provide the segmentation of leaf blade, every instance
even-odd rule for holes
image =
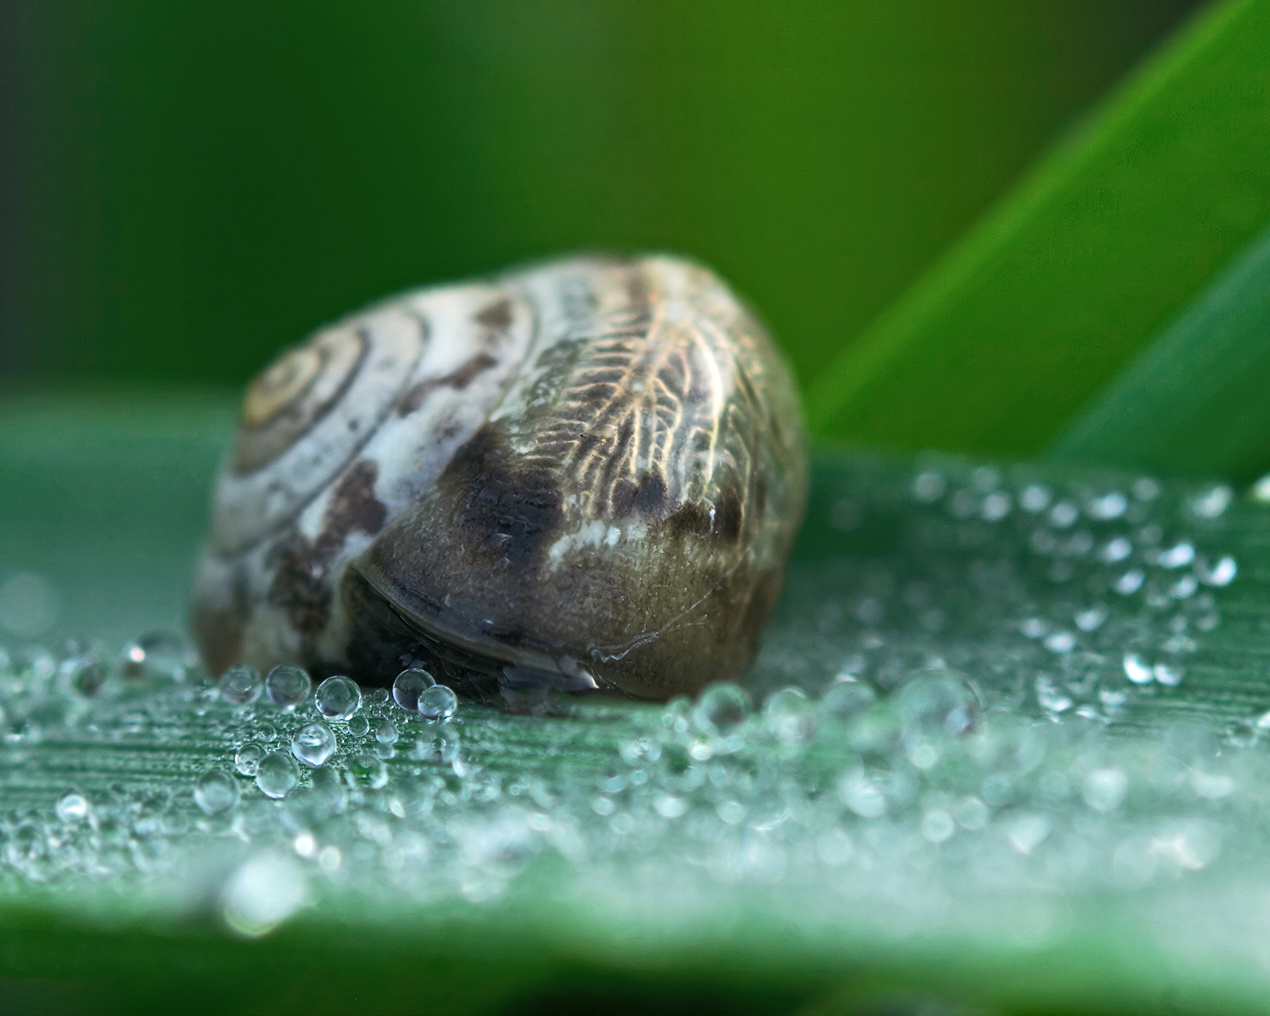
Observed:
[[[1075,412],[1164,322],[1270,218],[1270,107],[1266,68],[1270,61],[1270,3],[1246,0],[1211,8],[1144,67],[1098,115],[1038,168],[825,372],[808,393],[807,408],[813,431],[821,438],[908,448],[934,445],[991,454],[1026,455],[1040,451]]]

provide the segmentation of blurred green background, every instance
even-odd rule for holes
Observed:
[[[12,388],[95,379],[237,383],[317,324],[387,292],[576,248],[681,250],[716,266],[766,316],[806,387],[988,207],[1197,6],[1192,0],[909,0],[887,3],[706,2],[298,3],[11,0],[0,6],[4,233],[0,264],[0,383]]]

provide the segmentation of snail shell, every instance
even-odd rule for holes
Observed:
[[[747,662],[778,592],[806,500],[806,468],[797,396],[787,369],[762,327],[715,275],[692,262],[657,255],[629,260],[583,257],[555,261],[485,280],[411,291],[344,319],[281,355],[247,390],[236,442],[216,481],[209,538],[196,577],[192,621],[206,663],[215,672],[240,659],[262,668],[293,661],[318,672],[348,670],[364,680],[387,682],[405,665],[424,665],[469,694],[488,695],[500,688],[606,689],[655,700],[736,676]]]

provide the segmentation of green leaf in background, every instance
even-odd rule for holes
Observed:
[[[1043,163],[935,268],[883,316],[814,383],[807,401],[814,432],[825,438],[908,448],[933,445],[1007,455],[1033,455],[1047,446],[1067,423],[1270,220],[1270,2],[1237,0],[1213,6],[1148,62],[1089,123]]]
[[[1074,462],[1103,462],[1174,473],[1222,475],[1249,482],[1270,467],[1270,302],[1270,231],[1263,233],[1224,271],[1059,435],[1047,453],[1049,457]]]
[[[351,5],[337,0],[173,4],[167,0],[122,0],[107,7],[89,0],[10,0],[0,6],[0,58],[13,91],[0,100],[0,210],[12,209],[12,229],[0,229],[0,379],[121,378],[240,383],[310,329],[386,293],[576,249],[679,251],[710,263],[761,311],[806,383],[992,202],[1068,124],[1196,6],[1196,0],[1070,0],[1040,5],[1001,0],[918,0],[897,4],[631,0],[449,0]]]

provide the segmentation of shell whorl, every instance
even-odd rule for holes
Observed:
[[[777,589],[806,495],[797,399],[786,370],[763,330],[716,276],[694,264],[666,256],[629,260],[574,257],[484,281],[408,292],[322,331],[263,373],[248,390],[238,442],[220,475],[214,500],[212,534],[196,582],[194,626],[213,669],[242,657],[261,666],[292,659],[320,670],[352,665],[384,676],[414,651],[439,653],[511,678],[531,673],[570,687],[605,686],[657,698],[735,673],[748,657]]]

